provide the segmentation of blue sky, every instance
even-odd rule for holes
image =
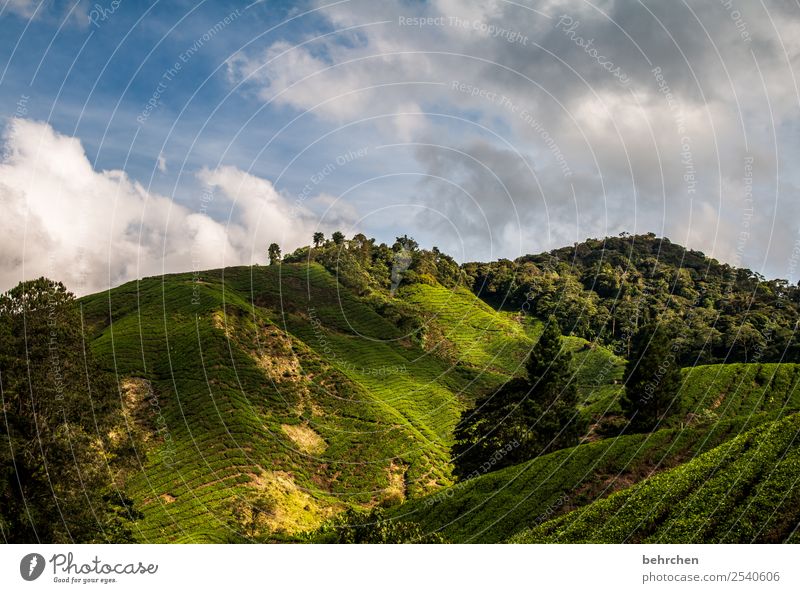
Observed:
[[[6,118],[11,115],[20,96],[29,94],[28,117],[50,122],[57,130],[80,138],[91,160],[97,169],[118,168],[127,159],[126,171],[143,182],[151,176],[161,150],[169,162],[186,160],[190,169],[213,163],[253,112],[251,102],[240,93],[230,93],[231,87],[225,77],[225,60],[247,40],[261,34],[267,28],[281,24],[292,7],[277,2],[246,8],[245,2],[140,2],[124,0],[115,11],[90,23],[87,15],[98,5],[110,10],[111,2],[81,5],[71,19],[64,15],[74,4],[67,2],[44,6],[45,15],[31,21],[12,14],[2,18],[3,55],[9,57],[0,89]],[[194,57],[181,63],[182,69],[162,93],[158,105],[144,124],[136,121],[167,70],[207,32],[237,9],[248,16],[237,18],[210,41],[203,43]],[[270,135],[293,115],[271,113],[246,126],[234,145],[229,162],[247,162],[247,156],[262,146],[265,135]],[[274,152],[257,164],[257,171],[268,176],[278,173],[282,164],[277,155],[293,153],[292,139],[284,136]],[[153,189],[170,193],[176,174],[155,175]],[[291,23],[280,28],[281,35],[296,36]],[[200,143],[191,147],[202,125],[208,125]],[[268,44],[270,35],[261,38]]]
[[[6,127],[0,194],[7,212],[1,288],[54,268],[66,270],[68,284],[81,293],[147,274],[263,260],[266,243],[276,240],[289,250],[305,243],[313,230],[363,232],[390,243],[397,234],[411,233],[425,246],[439,245],[461,261],[517,256],[599,236],[652,231],[765,275],[797,278],[798,205],[797,152],[799,15],[779,2],[759,6],[700,3],[665,8],[658,3],[553,1],[540,5],[493,0],[289,2],[116,2],[0,0],[0,112]],[[214,189],[214,200],[200,199],[208,186]]]

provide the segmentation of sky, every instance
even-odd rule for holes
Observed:
[[[786,0],[649,1],[355,0],[284,2],[85,0],[0,0],[0,116],[2,123],[0,174],[0,291],[41,275],[61,280],[77,295],[100,291],[133,279],[166,273],[265,262],[268,243],[277,242],[286,253],[309,243],[313,232],[365,233],[391,245],[397,235],[410,234],[424,247],[437,246],[461,262],[520,257],[595,237],[652,232],[728,263],[796,282],[800,255],[800,117],[799,104],[800,5]]]

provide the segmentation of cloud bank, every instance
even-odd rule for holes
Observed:
[[[275,190],[270,182],[231,166],[201,170],[196,177],[205,185],[198,193],[195,208],[173,202],[172,198],[152,193],[120,170],[95,171],[78,139],[60,134],[46,123],[14,118],[8,126],[4,138],[4,156],[0,168],[0,201],[4,215],[0,219],[0,288],[6,290],[20,281],[44,275],[64,282],[74,293],[83,294],[99,291],[139,277],[265,261],[266,245],[274,240],[289,249],[305,244],[318,227],[314,213],[304,204],[296,205]],[[226,220],[214,220],[211,205],[228,212]],[[329,199],[324,197],[310,199],[308,205]]]
[[[784,276],[798,235],[798,176],[792,163],[798,152],[798,60],[800,56],[800,15],[785,2],[708,2],[670,3],[553,1],[529,6],[514,2],[438,0],[426,3],[351,1],[324,7],[319,13],[328,27],[293,40],[279,39],[238,53],[228,61],[228,76],[263,102],[309,112],[320,121],[338,125],[373,117],[376,141],[405,143],[421,169],[414,199],[447,214],[447,221],[420,216],[414,224],[435,234],[441,247],[477,258],[515,255],[563,245],[589,236],[653,231],[727,261]]]
[[[159,125],[142,128],[138,146],[155,147],[143,157],[141,149],[128,151],[125,114],[121,110],[108,137],[99,138],[107,122],[59,121],[60,129],[96,130],[93,145],[104,146],[97,160],[119,168],[129,152],[127,172],[93,168],[78,139],[64,136],[46,124],[12,118],[5,136],[5,157],[0,164],[2,289],[40,274],[56,275],[81,294],[141,276],[263,261],[266,245],[276,240],[286,252],[306,242],[313,230],[368,233],[385,242],[408,232],[426,246],[436,245],[462,261],[513,257],[620,232],[654,232],[725,261],[773,276],[797,278],[796,254],[800,249],[799,105],[800,11],[782,0],[665,3],[624,0],[550,0],[533,5],[502,0],[433,0],[429,2],[349,0],[335,3],[311,2],[312,13],[292,12],[284,26],[274,22],[281,13],[258,3],[236,24],[253,28],[220,31],[208,78],[191,98],[203,116],[182,118],[172,130],[165,107]],[[175,181],[176,195],[161,195],[135,181],[148,166],[160,182]],[[31,13],[37,3],[17,0],[6,6],[18,14]],[[136,99],[132,122],[154,87],[146,83]],[[368,155],[329,169],[331,163],[354,150]],[[180,90],[192,89],[187,70]],[[103,26],[94,37],[111,34],[113,27]],[[31,104],[46,105],[32,90]],[[155,80],[164,72],[159,60]]]

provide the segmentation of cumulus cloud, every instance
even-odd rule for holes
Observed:
[[[48,16],[66,19],[70,23],[79,27],[86,27],[88,23],[88,12],[90,3],[85,0],[4,0],[0,7],[0,15],[11,13],[26,19],[42,19]]]
[[[777,275],[785,275],[794,241],[771,241],[772,237],[796,237],[797,176],[792,161],[797,153],[798,61],[800,54],[800,17],[785,2],[669,3],[551,1],[531,7],[518,3],[440,0],[426,3],[350,1],[321,9],[329,34],[271,41],[266,47],[238,54],[229,63],[230,77],[265,101],[311,111],[319,120],[341,125],[366,117],[376,117],[374,131],[382,142],[408,142],[424,173],[414,199],[447,212],[447,225],[468,242],[467,253],[479,258],[491,253],[511,256],[584,238],[624,231],[663,233],[710,254]],[[409,117],[409,106],[428,115]],[[442,146],[419,150],[417,143]],[[385,198],[407,201],[408,195]]]
[[[37,8],[42,2],[42,0],[8,0],[5,4],[5,9],[26,18],[30,18],[36,12]]]
[[[49,124],[22,119],[11,120],[4,137],[4,157],[0,167],[0,200],[4,214],[0,219],[0,289],[6,290],[20,281],[44,275],[62,281],[79,295],[102,290],[138,277],[264,261],[266,244],[275,240],[287,250],[309,242],[308,238],[319,225],[312,208],[321,199],[314,195],[306,204],[296,204],[275,190],[269,181],[233,167],[200,170],[198,177],[206,186],[193,204],[182,204],[149,191],[120,170],[95,171],[78,139],[59,134]],[[215,220],[210,214],[212,205],[229,209],[225,220]]]

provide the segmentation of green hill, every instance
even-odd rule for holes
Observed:
[[[147,542],[299,541],[321,525],[332,526],[344,511],[380,511],[396,521],[417,524],[396,533],[436,533],[453,542],[501,542],[526,529],[520,538],[553,538],[581,533],[576,512],[599,513],[611,523],[640,516],[652,497],[630,514],[625,505],[608,509],[633,493],[665,488],[664,476],[699,475],[692,467],[731,443],[775,443],[760,463],[787,472],[781,450],[792,460],[794,444],[777,440],[767,427],[800,410],[800,364],[761,362],[794,352],[785,339],[797,292],[778,281],[766,281],[648,236],[586,243],[521,260],[459,266],[439,250],[421,250],[406,236],[391,247],[358,236],[295,251],[279,265],[231,268],[142,279],[78,301],[94,361],[116,379],[125,428],[114,428],[113,442],[127,437],[137,446],[136,469],[126,472],[124,488],[143,516],[134,523],[135,539]],[[463,409],[525,372],[525,361],[551,313],[570,334],[562,339],[573,354],[570,376],[577,386],[580,444],[498,471],[490,463],[477,478],[454,484],[450,459],[453,431]],[[728,351],[758,364],[714,364],[684,370],[681,388],[659,430],[649,434],[625,434],[620,402],[630,328],[642,315],[678,328],[681,361],[712,360]],[[771,478],[758,474],[725,510],[729,516],[773,499]],[[786,301],[771,318],[771,330],[742,344],[735,323],[748,323],[758,333],[777,299]],[[625,523],[634,539],[685,537],[658,519],[645,535]],[[746,468],[729,461],[714,488],[736,488],[735,472]],[[756,317],[747,322],[742,316],[751,289]],[[692,541],[729,537],[715,527]],[[787,523],[782,519],[769,531],[786,536]],[[696,345],[704,334],[715,343],[709,351]],[[748,502],[763,481],[764,498]],[[673,280],[675,300],[664,300]],[[674,268],[685,257],[689,272]],[[627,268],[621,255],[630,249]]]
[[[526,255],[510,261],[466,263],[462,267],[467,283],[474,292],[497,307],[527,308],[540,317],[554,315],[566,333],[617,345],[623,353],[628,352],[633,332],[641,321],[659,319],[670,328],[680,344],[680,359],[683,367],[707,363],[800,361],[800,345],[794,338],[800,307],[800,287],[781,279],[767,280],[755,272],[725,264],[651,233],[633,236],[624,233],[618,237],[591,239],[545,253]]]
[[[146,279],[82,299],[83,312],[93,337],[92,350],[100,362],[116,376],[132,418],[148,436],[149,448],[140,473],[130,481],[128,489],[146,517],[137,524],[141,541],[227,541],[248,537],[243,525],[255,514],[264,525],[250,531],[284,537],[311,528],[347,506],[393,505],[450,486],[449,449],[452,429],[462,408],[478,392],[499,385],[518,370],[540,330],[537,320],[495,311],[466,290],[415,284],[401,290],[394,302],[356,296],[320,265],[286,264],[280,266],[235,268]],[[575,337],[569,344],[576,352],[576,378],[586,384],[606,365],[618,376],[621,362],[605,349]]]
[[[439,532],[452,541],[501,542],[524,526],[531,526],[587,504],[657,473],[684,463],[753,427],[800,410],[800,364],[733,364],[703,366],[684,371],[684,381],[679,400],[664,429],[651,433],[609,438],[549,454],[522,464],[478,477],[417,501],[407,502],[396,515],[416,522],[429,531]],[[595,390],[594,398],[583,412],[596,420],[606,414],[618,414],[617,397],[620,388],[611,386]]]
[[[800,522],[800,414],[794,414],[784,419],[764,424],[674,469],[515,536],[511,541],[519,543],[625,543],[740,543],[761,542],[768,543],[797,542]]]
[[[259,516],[265,532],[288,534],[312,528],[347,505],[393,504],[450,485],[448,449],[452,430],[464,402],[475,392],[504,380],[503,374],[482,372],[487,354],[457,347],[443,356],[428,340],[403,330],[415,309],[391,310],[392,302],[371,303],[354,295],[319,265],[288,264],[278,267],[236,268],[142,280],[82,300],[83,313],[94,336],[92,348],[99,360],[116,375],[131,413],[149,434],[150,451],[128,488],[146,517],[138,526],[142,541],[221,541],[246,536],[241,517]],[[461,317],[443,317],[426,324],[435,335],[464,335],[461,318],[485,324],[471,327],[474,332],[500,325],[504,331],[486,331],[482,343],[499,371],[515,368],[532,341],[520,323],[489,308],[469,293],[438,288],[418,299],[423,314],[436,305],[435,299],[452,294],[455,301],[447,310]]]

